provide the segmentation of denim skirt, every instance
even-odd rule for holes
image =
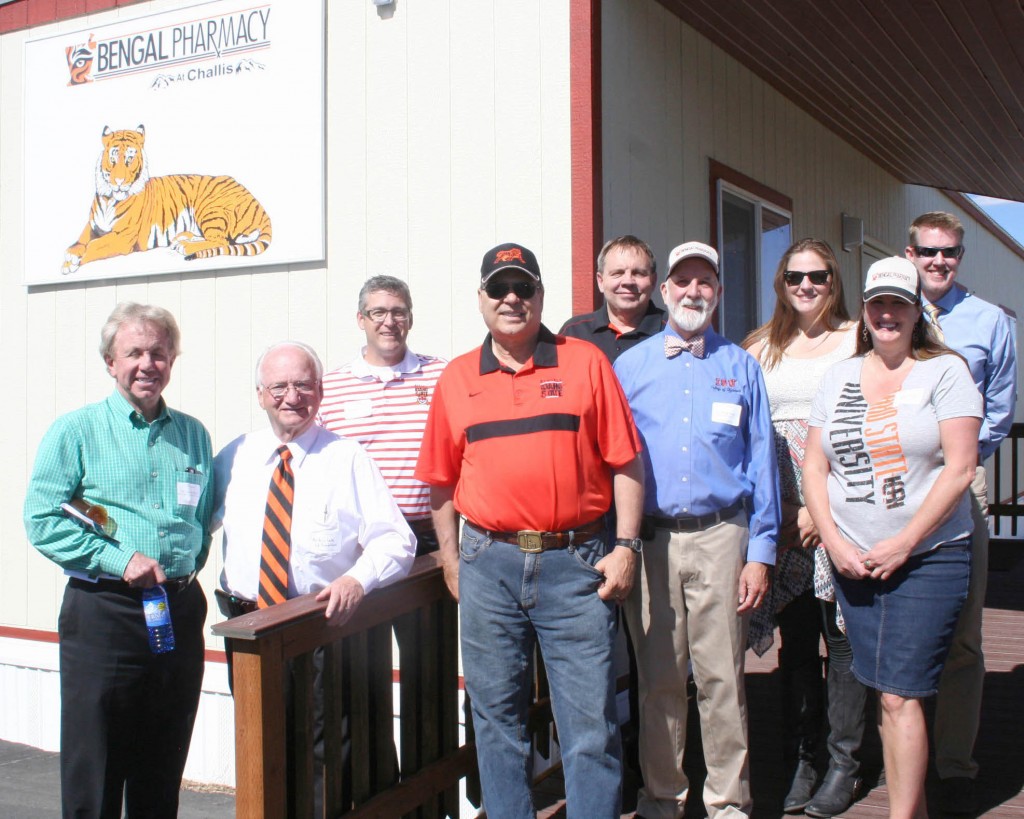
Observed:
[[[925,697],[935,693],[951,643],[959,614],[967,595],[970,573],[970,551],[968,538],[950,542],[928,552],[913,556],[887,580],[848,578],[833,570],[837,600],[844,616],[853,655],[852,672],[863,684],[883,692],[910,698]]]

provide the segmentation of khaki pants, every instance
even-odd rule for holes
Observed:
[[[985,671],[982,647],[982,618],[987,584],[989,539],[987,515],[987,477],[984,467],[978,466],[971,487],[971,505],[974,530],[971,539],[972,555],[971,576],[968,594],[960,615],[947,661],[940,680],[936,703],[934,734],[936,765],[940,778],[963,777],[976,778],[978,766],[972,755],[979,724]]]
[[[639,678],[640,728],[640,761],[645,783],[639,795],[637,813],[649,819],[682,817],[689,783],[682,769],[686,735],[687,711],[686,689],[688,660],[692,658],[707,771],[703,801],[710,817],[750,815],[751,805],[748,760],[747,717],[744,678],[747,618],[736,614],[739,575],[745,563],[748,539],[745,516],[742,512],[734,518],[700,532],[682,533],[658,528],[655,539],[645,542],[638,581],[624,608],[634,642]]]

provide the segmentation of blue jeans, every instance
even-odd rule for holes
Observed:
[[[601,600],[596,593],[603,576],[592,567],[605,553],[603,535],[577,545],[536,554],[523,554],[516,545],[494,541],[467,523],[463,530],[459,579],[461,642],[465,685],[471,700],[484,805],[491,819],[533,819],[535,812],[531,796],[531,743],[526,721],[530,690],[530,664],[538,640],[548,677],[564,767],[568,817],[618,819],[621,799],[621,767],[619,735],[614,702],[613,644],[616,628],[614,605]]]

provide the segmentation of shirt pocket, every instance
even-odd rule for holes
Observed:
[[[745,407],[741,403],[725,401],[714,401],[711,405],[709,424],[709,430],[712,437],[716,442],[726,442],[733,441],[741,435],[741,424]]]
[[[196,520],[196,513],[201,499],[207,488],[209,477],[197,471],[180,471],[175,473],[175,493],[176,501],[175,508],[177,516],[185,520],[192,521]]]
[[[340,531],[337,520],[332,518],[326,521],[315,521],[309,524],[301,534],[301,543],[295,543],[295,533],[293,533],[293,549],[298,545],[313,561],[327,557],[333,557],[339,550]]]

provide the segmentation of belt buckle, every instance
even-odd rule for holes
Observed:
[[[517,534],[518,547],[521,552],[531,554],[539,553],[543,551],[543,532],[536,530],[519,530]]]

